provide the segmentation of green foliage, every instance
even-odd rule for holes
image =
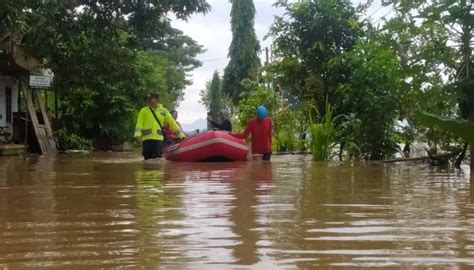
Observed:
[[[219,111],[220,112],[224,108],[225,104],[225,103],[222,97],[221,88],[221,79],[218,73],[216,72],[215,72],[212,79],[210,87],[210,97],[209,110],[211,113],[213,117],[213,119],[217,119]]]
[[[300,135],[297,129],[301,113],[293,109],[294,108],[285,107],[279,109],[276,113],[274,121],[274,141],[276,149],[279,152],[293,151],[298,150],[298,136]]]
[[[28,28],[27,20],[28,15],[23,10],[26,1],[18,0],[16,1],[0,1],[0,41],[9,36],[16,38],[20,37],[22,33],[26,32]]]
[[[228,102],[224,95],[223,95],[221,91],[222,87],[222,80],[217,71],[215,71],[212,80],[206,83],[206,88],[202,90],[200,94],[201,98],[201,102],[208,110],[211,114],[214,119],[218,119],[218,115],[220,111],[221,111],[228,106]]]
[[[362,120],[358,119],[355,113],[351,113],[347,115],[340,115],[337,117],[337,121],[335,121],[336,131],[336,140],[340,145],[340,158],[342,159],[345,151],[350,159],[360,159],[362,155],[359,145],[360,144]]]
[[[295,129],[298,125],[301,113],[294,110],[288,107],[281,107],[281,101],[277,94],[272,90],[257,82],[248,80],[244,80],[243,85],[247,94],[243,96],[237,107],[237,124],[241,127],[245,126],[249,119],[255,117],[257,107],[261,105],[265,106],[273,118],[273,146],[276,151],[280,152],[297,150],[298,146],[298,130]]]
[[[333,116],[333,110],[328,102],[325,107],[326,111],[324,115],[324,121],[321,123],[313,123],[310,125],[311,141],[310,149],[313,157],[313,161],[323,161],[325,162],[331,160],[332,150],[335,146],[336,138],[336,132],[334,127]]]
[[[265,106],[271,116],[275,115],[278,109],[279,101],[277,94],[273,91],[263,86],[257,82],[248,80],[243,80],[243,86],[247,94],[243,97],[239,103],[238,108],[237,114],[238,124],[242,127],[244,127],[249,119],[255,117],[257,107],[261,105]]]
[[[274,39],[274,54],[277,61],[272,64],[271,70],[278,74],[277,83],[287,91],[303,100],[311,100],[318,110],[324,112],[327,96],[332,103],[337,82],[340,81],[339,73],[333,73],[328,66],[329,62],[335,57],[339,56],[342,52],[349,51],[353,48],[362,32],[362,25],[359,21],[359,17],[364,7],[355,8],[343,1],[327,0],[312,1],[305,0],[289,3],[285,1],[280,1],[276,4],[285,10],[285,15],[276,17],[268,35]]]
[[[164,1],[150,5],[145,1],[44,1],[4,0],[0,5],[0,36],[10,35],[27,47],[33,54],[42,59],[54,74],[54,88],[59,93],[61,109],[60,115],[68,131],[90,139],[100,138],[108,138],[115,141],[122,141],[131,137],[135,113],[139,107],[144,105],[143,97],[146,93],[157,92],[161,94],[163,103],[168,107],[173,107],[181,100],[184,88],[190,83],[185,74],[200,64],[195,58],[202,50],[201,46],[178,30],[171,27],[169,16],[173,15],[180,19],[186,19],[195,12],[205,13],[210,9],[205,0],[181,1]]]
[[[396,15],[386,23],[381,31],[385,36],[386,46],[395,51],[402,65],[401,73],[404,79],[405,94],[402,98],[403,110],[401,116],[406,117],[414,127],[417,133],[427,139],[429,144],[436,145],[451,145],[452,137],[441,129],[435,128],[426,128],[416,123],[415,111],[429,111],[439,116],[454,118],[458,117],[458,109],[455,104],[459,102],[460,115],[466,119],[474,116],[473,66],[472,55],[472,38],[473,30],[471,6],[468,0],[454,1],[425,1],[418,0],[414,1],[396,1],[393,7]]]
[[[260,50],[260,46],[255,31],[254,26],[255,8],[253,0],[231,0],[232,5],[231,14],[231,19],[232,41],[230,46],[228,55],[230,60],[224,72],[222,92],[232,100],[234,104],[238,104],[246,89],[242,85],[242,80],[254,77],[253,75],[260,66],[260,61],[258,54]]]
[[[345,72],[346,80],[338,86],[335,101],[336,111],[340,114],[353,114],[354,118],[360,120],[357,137],[352,139],[360,148],[364,157],[376,160],[391,156],[398,150],[394,140],[395,122],[400,105],[399,101],[401,97],[401,78],[399,74],[399,62],[392,52],[374,41],[361,42],[356,45],[353,51],[345,53],[331,61],[331,67],[335,70],[341,70]]]
[[[451,133],[464,139],[468,144],[474,145],[474,123],[469,122],[460,120],[444,118],[439,116],[424,112],[418,112],[416,115],[417,119],[423,124],[429,126],[437,126]]]
[[[59,145],[60,150],[64,151],[71,150],[93,151],[92,141],[73,133],[68,132],[66,129],[62,129],[55,131],[55,136]]]

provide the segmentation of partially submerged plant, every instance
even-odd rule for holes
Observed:
[[[327,101],[326,107],[326,111],[324,117],[324,122],[320,123],[315,123],[311,120],[310,130],[311,136],[311,141],[310,148],[314,161],[329,161],[331,158],[332,149],[336,146],[336,134],[334,124],[333,112],[330,104]]]

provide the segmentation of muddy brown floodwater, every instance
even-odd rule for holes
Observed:
[[[474,189],[470,185],[469,169],[464,167],[464,172],[449,172],[422,165],[386,165],[378,164],[350,166],[337,164],[327,165],[311,163],[298,156],[276,157],[272,163],[253,162],[243,163],[197,163],[193,164],[158,162],[145,164],[134,154],[97,154],[90,156],[58,156],[54,158],[33,158],[26,161],[19,158],[0,158],[0,269],[50,268],[63,269],[97,269],[110,268],[151,269],[364,269],[372,267],[383,269],[474,269]]]

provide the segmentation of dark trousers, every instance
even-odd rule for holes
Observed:
[[[145,160],[157,158],[161,158],[163,149],[163,141],[155,140],[146,140],[142,142],[143,155]]]
[[[271,157],[272,153],[270,152],[266,152],[268,153],[264,153],[262,159],[265,161],[270,161],[271,159]]]

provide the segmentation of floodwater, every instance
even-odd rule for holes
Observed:
[[[270,163],[257,162],[239,163],[199,163],[191,164],[160,162],[144,163],[134,154],[95,154],[91,156],[59,156],[49,159],[0,158],[0,269],[50,268],[63,269],[102,269],[107,268],[156,269],[365,269],[372,267],[382,269],[474,269],[474,189],[470,185],[469,169],[464,167],[464,172],[442,170],[421,164],[324,165],[311,163],[299,156],[279,156]]]

